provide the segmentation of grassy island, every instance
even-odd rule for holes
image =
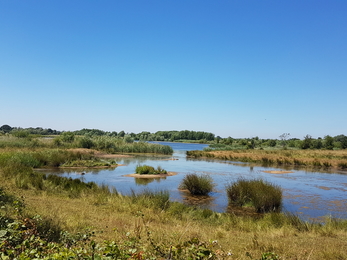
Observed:
[[[215,150],[211,149],[204,151],[188,151],[186,156],[193,158],[197,158],[201,157],[226,160],[256,163],[259,163],[265,166],[277,165],[280,166],[296,166],[323,169],[333,168],[343,170],[347,170],[347,150],[289,150],[291,149],[283,150],[275,150],[271,149],[267,150],[255,149],[238,149],[226,151],[227,150]]]
[[[163,169],[159,166],[157,168],[151,167],[153,166],[143,165],[138,165],[136,168],[136,174],[140,174],[140,175],[144,174],[149,175],[156,175],[167,174],[167,171]]]

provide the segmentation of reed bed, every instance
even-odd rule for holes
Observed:
[[[277,165],[300,166],[319,168],[336,168],[344,170],[347,169],[347,150],[336,150],[332,151],[324,150],[234,150],[232,151],[188,151],[186,156],[195,158],[202,157],[220,159],[225,160],[260,163],[264,165]]]
[[[98,136],[90,137],[84,136],[80,137],[78,136],[68,141],[64,141],[65,139],[61,137],[49,138],[20,138],[12,136],[0,136],[0,148],[15,148],[40,149],[44,148],[51,149],[58,149],[81,148],[94,149],[110,153],[144,153],[167,154],[172,154],[173,150],[170,146],[151,143],[143,142],[127,142],[125,139],[107,136]]]
[[[122,139],[106,136],[98,136],[96,137],[83,137],[79,138],[76,142],[76,147],[100,150],[110,153],[146,153],[167,154],[171,154],[174,152],[170,146],[163,145],[144,142],[127,142]]]

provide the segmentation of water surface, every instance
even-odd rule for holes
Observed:
[[[132,190],[139,192],[144,189],[159,190],[168,190],[170,193],[170,199],[174,201],[178,201],[192,204],[193,203],[206,207],[218,212],[224,212],[227,210],[228,202],[225,190],[225,186],[241,177],[246,179],[261,178],[272,183],[279,185],[283,190],[284,197],[283,202],[284,205],[283,210],[298,214],[304,219],[317,218],[325,216],[331,216],[339,218],[347,218],[347,175],[338,173],[317,172],[313,172],[302,170],[292,169],[292,173],[284,174],[274,174],[266,173],[263,171],[279,170],[279,168],[257,166],[252,164],[237,162],[219,160],[203,159],[192,159],[186,158],[186,150],[201,150],[208,145],[202,144],[193,144],[158,142],[158,143],[172,146],[174,153],[172,156],[137,156],[129,158],[121,158],[117,159],[117,164],[125,164],[114,169],[103,169],[83,170],[86,174],[81,177],[81,170],[67,170],[54,172],[66,177],[82,178],[86,181],[93,181],[99,184],[104,184],[115,187],[117,191],[125,195],[130,194]],[[214,192],[210,193],[209,199],[201,200],[192,200],[188,194],[178,190],[178,186],[187,173],[206,174],[211,175],[216,185]],[[163,178],[147,179],[141,179],[123,176],[135,172],[135,167],[140,164],[145,164],[155,167],[160,166],[168,171],[177,172],[177,175]]]

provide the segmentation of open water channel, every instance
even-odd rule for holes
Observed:
[[[313,172],[297,169],[291,169],[292,173],[282,174],[270,174],[263,171],[280,170],[279,168],[257,166],[252,164],[228,161],[205,159],[191,159],[186,157],[186,150],[201,150],[208,145],[200,144],[157,142],[161,144],[170,145],[174,150],[174,154],[170,156],[138,156],[122,158],[117,158],[117,163],[125,165],[110,169],[87,169],[80,170],[72,169],[52,172],[66,177],[81,178],[87,182],[92,181],[97,183],[115,187],[117,191],[124,195],[130,194],[132,190],[139,192],[145,189],[156,190],[169,190],[171,201],[178,201],[190,204],[195,204],[219,212],[225,212],[229,204],[225,190],[226,185],[242,177],[247,179],[260,178],[280,186],[283,190],[283,211],[287,211],[298,215],[305,220],[321,218],[327,216],[347,219],[347,174],[328,172]],[[202,199],[195,198],[177,188],[184,177],[187,173],[208,174],[214,179],[215,189],[208,198]],[[143,179],[124,176],[134,173],[137,165],[145,164],[155,167],[159,166],[168,171],[177,173],[177,175],[163,178]],[[82,177],[81,171],[85,173]]]

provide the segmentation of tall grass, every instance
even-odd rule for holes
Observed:
[[[212,178],[209,175],[205,174],[201,175],[193,174],[187,174],[182,181],[179,187],[181,189],[187,189],[193,195],[207,195],[212,191],[214,186]]]
[[[144,142],[126,142],[125,140],[113,137],[105,136],[98,136],[96,137],[82,137],[76,140],[75,147],[88,148],[92,148],[105,151],[109,153],[146,153],[167,154],[171,154],[174,152],[170,146],[150,143]]]
[[[61,149],[46,149],[38,151],[30,151],[26,150],[18,151],[7,151],[0,153],[0,166],[8,166],[14,164],[20,164],[20,165],[34,168],[45,167],[57,167],[65,163],[70,161],[81,160],[89,160],[95,157],[92,154],[75,152]]]
[[[230,203],[240,206],[251,205],[254,207],[257,212],[275,212],[281,210],[282,202],[282,191],[279,186],[272,184],[261,179],[250,180],[240,179],[233,183],[228,185],[226,189],[227,193]]]
[[[226,160],[248,162],[260,163],[264,165],[279,165],[281,166],[286,165],[319,168],[330,168],[332,167],[342,169],[347,169],[347,150],[333,150],[335,151],[322,150],[248,150],[243,149],[237,150],[210,150],[212,149],[204,151],[187,151],[187,157],[197,158],[202,157]]]
[[[74,139],[70,141],[64,141],[65,139],[59,136],[51,139],[35,137],[36,138],[20,138],[9,135],[7,136],[0,136],[0,148],[57,148],[61,149],[74,148],[81,148],[94,149],[104,151],[110,153],[144,153],[167,154],[171,154],[174,152],[170,146],[151,143],[143,142],[128,142],[121,138],[112,137],[108,136],[97,136],[89,137],[85,136],[79,137],[74,137]]]
[[[155,169],[154,167],[146,165],[138,165],[136,168],[136,173],[141,175],[144,174],[150,174],[154,175],[163,174],[167,174],[167,171],[163,169],[159,166]]]
[[[147,207],[155,208],[163,210],[168,208],[170,206],[170,202],[169,200],[170,196],[168,191],[166,190],[152,191],[148,189],[146,189],[141,192],[137,193],[136,192],[132,190],[131,192],[132,192],[131,198],[133,203],[136,203],[141,205]]]

